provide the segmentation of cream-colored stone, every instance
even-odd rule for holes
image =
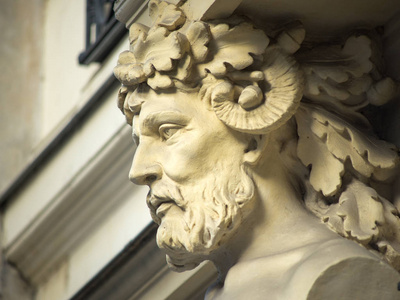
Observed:
[[[124,193],[125,197],[120,205],[115,208],[109,216],[101,221],[101,223],[91,235],[84,240],[74,252],[70,255],[69,264],[69,269],[70,275],[66,292],[67,299],[74,295],[77,291],[118,254],[126,245],[127,241],[130,241],[131,237],[137,236],[140,232],[150,222],[150,218],[144,214],[145,205],[138,202],[140,196],[144,198],[148,190],[143,188],[136,190],[132,194]]]
[[[115,74],[122,84],[119,94],[119,106],[132,126],[137,148],[129,176],[133,182],[151,187],[147,202],[154,221],[159,224],[156,243],[166,252],[168,265],[177,272],[192,269],[204,260],[211,260],[220,272],[219,280],[208,290],[207,299],[286,299],[395,299],[398,295],[397,284],[400,280],[400,241],[400,215],[390,192],[390,185],[398,175],[399,157],[394,146],[379,139],[370,133],[368,119],[359,111],[368,105],[382,105],[394,96],[396,88],[392,79],[384,77],[375,63],[381,59],[375,40],[364,34],[355,34],[342,43],[323,45],[317,41],[301,46],[306,32],[297,21],[274,33],[267,33],[238,17],[208,22],[193,20],[189,14],[183,23],[185,8],[152,0],[150,4],[154,24],[131,43],[130,52],[122,53]]]
[[[39,143],[42,123],[41,106],[42,70],[43,34],[42,30],[45,1],[37,0],[27,2],[22,0],[5,0],[0,2],[0,38],[1,42],[0,49],[0,67],[2,71],[0,75],[0,163],[1,167],[0,182],[0,193],[4,192],[29,161],[33,147]]]
[[[86,86],[88,82],[99,70],[99,64],[93,64],[84,68],[79,63],[77,57],[85,48],[86,1],[78,1],[54,0],[47,2],[44,23],[44,28],[45,42],[43,46],[43,88],[41,92],[42,100],[41,106],[42,110],[41,129],[41,133],[40,138],[43,140],[68,122],[71,117],[86,99],[81,99],[81,92]],[[68,70],[66,73],[59,70]]]

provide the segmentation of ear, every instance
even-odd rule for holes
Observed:
[[[244,162],[250,165],[254,165],[258,162],[262,155],[269,139],[269,134],[264,134],[262,135],[251,135],[246,149],[244,151]]]

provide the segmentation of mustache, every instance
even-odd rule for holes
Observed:
[[[151,211],[152,215],[156,212],[157,208],[163,203],[168,202],[172,202],[182,209],[186,208],[186,202],[178,185],[174,183],[159,183],[151,188],[147,196],[146,201],[147,205]]]

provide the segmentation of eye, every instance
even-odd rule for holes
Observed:
[[[180,128],[181,130],[181,126],[174,124],[164,124],[159,127],[159,132],[160,136],[163,140],[167,140],[173,136]]]

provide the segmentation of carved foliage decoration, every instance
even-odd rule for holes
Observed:
[[[115,75],[123,85],[119,94],[119,105],[130,124],[133,113],[140,111],[141,103],[137,103],[134,92],[139,84],[145,83],[155,90],[177,87],[208,85],[213,92],[207,93],[217,116],[227,125],[242,132],[265,133],[280,126],[294,114],[302,97],[303,78],[301,70],[291,54],[299,48],[305,34],[302,26],[296,26],[278,36],[276,44],[271,44],[265,32],[239,18],[233,18],[225,23],[215,24],[187,20],[180,8],[171,4],[154,0],[149,3],[150,12],[155,24],[150,28],[135,24],[130,27],[130,50],[122,53],[114,70]],[[263,91],[259,84],[270,87]]]
[[[398,209],[389,201],[379,195],[376,190],[368,186],[376,182],[392,182],[398,172],[399,158],[394,146],[360,130],[335,114],[317,106],[303,103],[295,114],[299,137],[297,152],[299,158],[303,164],[310,167],[310,183],[315,190],[330,198],[328,207],[322,208],[317,203],[307,204],[321,219],[342,236],[356,241],[368,248],[379,251],[396,269],[400,271],[400,217]]]
[[[392,145],[371,136],[368,136],[344,120],[327,111],[303,103],[296,116],[299,137],[298,146],[298,155],[301,160],[306,166],[311,165],[310,182],[316,191],[320,191],[326,196],[331,196],[337,193],[342,184],[342,176],[345,171],[345,162],[349,162],[356,172],[367,178],[371,178],[380,181],[384,181],[390,178],[397,171],[398,157]]]
[[[154,89],[173,87],[173,83],[171,79],[175,78],[181,80],[188,78],[187,72],[176,72],[167,76],[162,73],[170,71],[176,68],[177,60],[186,60],[186,71],[189,70],[190,58],[188,55],[190,45],[186,37],[178,31],[172,31],[185,22],[185,17],[182,11],[173,5],[162,2],[153,1],[149,4],[151,15],[158,25],[149,29],[142,25],[133,24],[130,29],[130,35],[131,49],[122,53],[119,58],[118,63],[114,70],[114,74],[121,82],[124,86],[134,86],[146,81]]]
[[[263,31],[254,29],[252,25],[248,23],[242,23],[232,28],[230,28],[228,24],[219,24],[210,28],[213,37],[209,45],[209,52],[213,54],[212,59],[205,63],[199,65],[198,67],[202,77],[208,72],[216,76],[227,74],[227,67],[230,66],[237,70],[241,70],[249,66],[254,62],[253,55],[258,55],[263,54],[269,43],[269,39]]]
[[[301,63],[306,78],[304,92],[305,97],[317,102],[324,102],[343,112],[350,110],[355,111],[369,104],[381,105],[392,99],[395,89],[395,83],[389,78],[383,78],[373,61],[380,61],[379,51],[372,51],[376,47],[371,39],[364,35],[359,36],[352,36],[348,38],[343,46],[338,45],[318,46],[300,52],[296,57]]]
[[[373,244],[377,244],[380,252],[384,254],[388,260],[396,269],[400,269],[400,259],[396,253],[400,252],[400,222],[399,213],[392,203],[378,195],[377,191],[356,180],[353,179],[346,189],[341,195],[337,204],[331,205],[326,213],[322,218],[328,225],[344,237],[355,240],[368,248],[375,248]],[[386,230],[391,227],[395,230]]]
[[[191,50],[193,57],[196,62],[203,62],[206,58],[208,53],[208,49],[207,45],[210,40],[210,36],[207,25],[202,22],[194,22],[189,25],[186,36],[191,46]]]
[[[313,122],[318,122],[301,109],[300,108],[296,115],[296,119],[298,126],[299,141],[298,142],[297,154],[305,166],[312,166],[310,177],[311,184],[316,191],[321,191],[324,195],[329,196],[333,195],[337,192],[341,185],[341,177],[344,173],[344,165],[331,153],[330,153],[325,144],[326,136],[320,137],[313,132],[311,126]],[[311,144],[314,151],[310,151]]]
[[[166,28],[161,27],[148,35],[142,34],[133,47],[133,51],[127,51],[121,54],[119,60],[119,64],[114,71],[116,75],[124,85],[129,86],[136,85],[150,79],[156,78],[156,80],[151,80],[147,82],[153,89],[158,89],[158,87],[165,88],[172,86],[172,81],[168,76],[164,77],[160,72],[171,71],[174,67],[174,60],[181,59],[188,50],[187,40],[182,37],[182,35],[177,32],[168,35],[168,32]]]

